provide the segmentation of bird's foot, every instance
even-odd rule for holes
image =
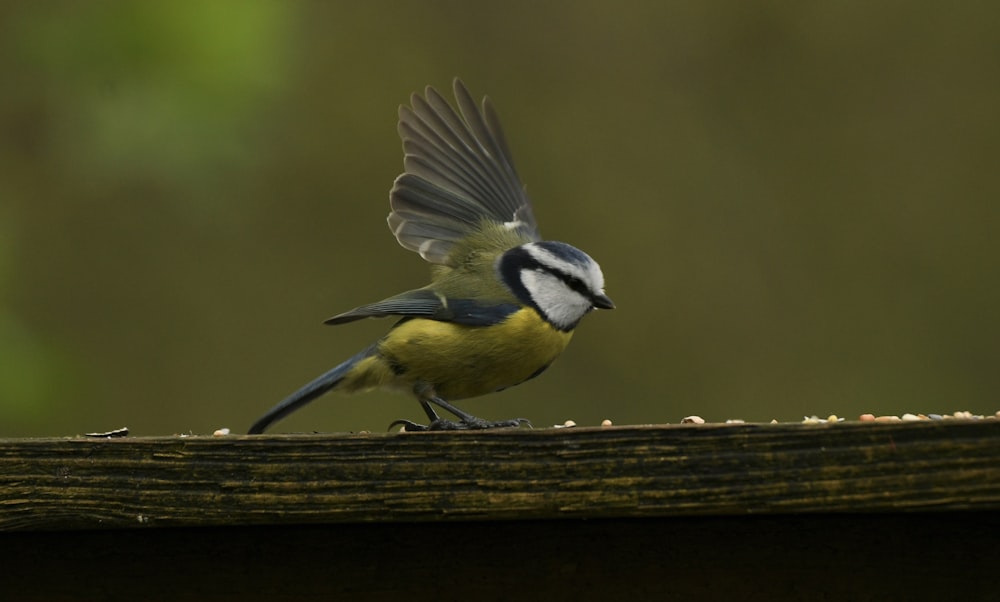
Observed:
[[[426,425],[421,425],[405,419],[396,420],[389,425],[389,429],[400,425],[404,426],[404,431],[409,432],[438,431],[474,430],[480,430],[500,428],[517,428],[524,424],[531,428],[531,423],[526,419],[521,418],[499,421],[490,421],[470,416],[459,421],[446,420],[439,418]]]

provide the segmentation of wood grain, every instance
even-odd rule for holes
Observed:
[[[1000,420],[954,421],[883,424],[686,425],[492,431],[488,432],[129,438],[100,440],[81,438],[0,440],[0,531],[173,526],[185,527],[430,521],[577,518],[597,519],[712,515],[967,510],[1000,509]]]

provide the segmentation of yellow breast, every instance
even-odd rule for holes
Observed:
[[[518,384],[540,373],[564,350],[573,334],[556,330],[529,307],[513,313],[505,322],[493,326],[479,327],[422,319],[412,319],[398,325],[380,342],[378,350],[383,370],[387,367],[394,373],[392,386],[411,388],[418,383],[431,385],[439,397],[450,400],[479,396]]]

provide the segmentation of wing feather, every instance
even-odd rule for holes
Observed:
[[[332,325],[341,324],[369,317],[402,316],[416,316],[431,317],[442,310],[445,306],[441,298],[430,289],[416,289],[373,303],[361,306],[327,319],[324,323]]]
[[[374,303],[361,306],[327,319],[324,323],[332,325],[342,324],[365,318],[374,318],[391,316],[404,317],[422,317],[438,321],[451,322],[472,326],[485,326],[497,324],[519,309],[518,305],[514,303],[483,301],[468,299],[444,300],[441,296],[428,288],[412,290]]]
[[[527,242],[540,240],[530,201],[518,176],[496,112],[488,97],[479,108],[463,83],[457,78],[454,83],[457,111],[435,89],[427,87],[424,96],[412,95],[410,107],[400,107],[399,129],[404,151],[404,172],[396,180],[390,194],[391,213],[388,218],[390,228],[402,246],[418,253],[429,262],[444,265],[455,265],[463,259],[450,256],[457,243],[482,232],[485,224],[499,225],[515,233],[515,239]]]
[[[492,159],[495,169],[491,170],[497,190],[505,194],[501,200],[511,217],[523,203],[516,202],[519,196],[523,195],[523,186],[514,168],[512,159],[497,142],[497,136],[486,123],[480,111],[468,90],[463,86],[455,86],[455,93],[459,108],[480,147]],[[501,132],[498,137],[503,137],[502,132],[497,126],[497,131]],[[484,107],[488,100],[484,98]]]

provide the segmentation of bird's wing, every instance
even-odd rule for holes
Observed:
[[[332,325],[341,324],[365,318],[394,316],[403,317],[422,317],[439,321],[453,322],[471,326],[487,326],[501,322],[520,307],[514,303],[483,302],[469,299],[447,299],[427,288],[408,291],[374,303],[361,306],[328,319],[324,323]]]
[[[455,243],[480,233],[488,225],[511,232],[512,237],[488,237],[492,241],[506,243],[509,238],[517,244],[540,240],[530,201],[518,176],[495,110],[489,98],[484,98],[481,110],[463,83],[457,77],[454,82],[457,111],[432,87],[426,87],[424,98],[415,93],[411,98],[412,107],[400,106],[398,127],[404,150],[404,173],[397,177],[390,194],[391,213],[388,218],[389,227],[402,246],[416,252],[433,264],[454,265],[461,262],[462,258],[450,256]]]

